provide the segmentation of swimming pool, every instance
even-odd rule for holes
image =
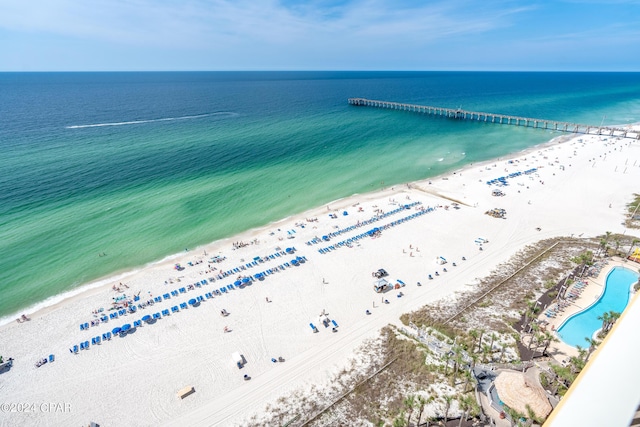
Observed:
[[[602,328],[602,321],[598,319],[603,313],[611,311],[619,312],[623,312],[629,302],[631,285],[638,281],[638,273],[626,268],[617,266],[613,268],[607,276],[604,291],[600,298],[594,303],[582,311],[573,315],[563,322],[557,332],[562,341],[574,347],[579,346],[584,348],[589,346],[584,338],[591,338],[596,330]]]

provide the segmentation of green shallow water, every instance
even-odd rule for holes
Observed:
[[[235,234],[350,195],[436,175],[476,162],[516,152],[561,135],[546,131],[436,118],[411,113],[347,106],[347,98],[355,96],[588,123],[619,123],[637,122],[640,115],[640,74],[534,73],[273,73],[104,73],[0,74],[0,145],[0,292],[0,316],[6,316],[78,288],[83,284],[114,273],[138,267],[190,248]]]

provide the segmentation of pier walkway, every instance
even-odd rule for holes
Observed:
[[[356,106],[364,106],[400,110],[464,120],[471,120],[528,127],[540,129],[546,129],[563,132],[577,133],[597,135],[605,135],[613,137],[630,138],[640,140],[640,131],[629,128],[621,127],[600,126],[580,124],[543,119],[530,118],[507,115],[447,108],[367,99],[363,98],[348,98],[348,104]]]

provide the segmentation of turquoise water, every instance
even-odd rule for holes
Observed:
[[[7,316],[102,277],[135,268],[204,243],[211,242],[353,194],[437,175],[471,163],[514,153],[561,135],[547,131],[439,118],[401,112],[348,106],[348,97],[362,97],[585,123],[626,124],[640,121],[640,73],[344,72],[196,72],[192,73],[0,73],[0,316]]]
[[[624,267],[614,267],[607,276],[604,291],[598,300],[584,310],[572,316],[565,321],[558,330],[559,337],[566,343],[573,346],[589,347],[585,338],[591,338],[595,332],[602,327],[602,321],[597,318],[608,312],[613,311],[622,313],[629,302],[631,285],[638,281],[638,274]]]

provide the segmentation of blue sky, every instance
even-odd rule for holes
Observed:
[[[555,1],[465,0],[148,0],[1,0],[0,5],[0,71],[225,70],[549,70],[640,71],[640,0],[559,0]]]

